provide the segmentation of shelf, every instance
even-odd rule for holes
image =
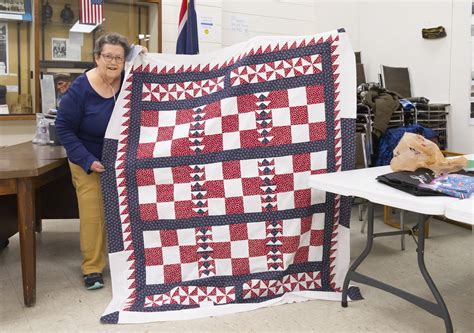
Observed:
[[[9,114],[7,115],[0,115],[0,121],[21,120],[34,120],[36,119],[36,115],[34,114]]]

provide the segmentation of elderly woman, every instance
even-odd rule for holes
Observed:
[[[104,137],[124,76],[124,63],[131,50],[128,42],[125,37],[117,33],[108,33],[97,39],[94,49],[94,59],[97,66],[76,78],[61,101],[56,122],[56,129],[62,143],[66,150],[69,161],[73,184],[76,190],[78,201],[80,220],[80,244],[83,260],[81,266],[86,289],[99,289],[104,286],[102,272],[106,264],[104,213],[100,185],[100,175],[105,169],[101,162]]]

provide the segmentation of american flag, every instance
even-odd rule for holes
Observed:
[[[104,0],[81,0],[81,16],[80,21],[84,24],[98,24],[102,23],[103,19],[103,8]]]

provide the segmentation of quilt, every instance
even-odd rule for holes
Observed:
[[[148,54],[139,56],[128,66],[121,91],[106,133],[103,158],[106,172],[102,175],[113,298],[100,320],[105,323],[128,323],[188,319],[246,311],[268,306],[312,299],[340,300],[343,280],[349,264],[349,235],[350,199],[310,188],[308,182],[310,175],[354,168],[356,86],[354,53],[343,29],[315,35],[295,37],[259,37],[212,53],[193,56]]]

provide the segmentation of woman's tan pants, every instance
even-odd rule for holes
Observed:
[[[75,186],[78,201],[80,222],[80,246],[83,259],[81,267],[83,274],[98,273],[102,273],[106,263],[105,238],[105,230],[103,204],[100,183],[100,175],[95,172],[88,174],[79,166],[71,162],[69,162],[74,188]]]

